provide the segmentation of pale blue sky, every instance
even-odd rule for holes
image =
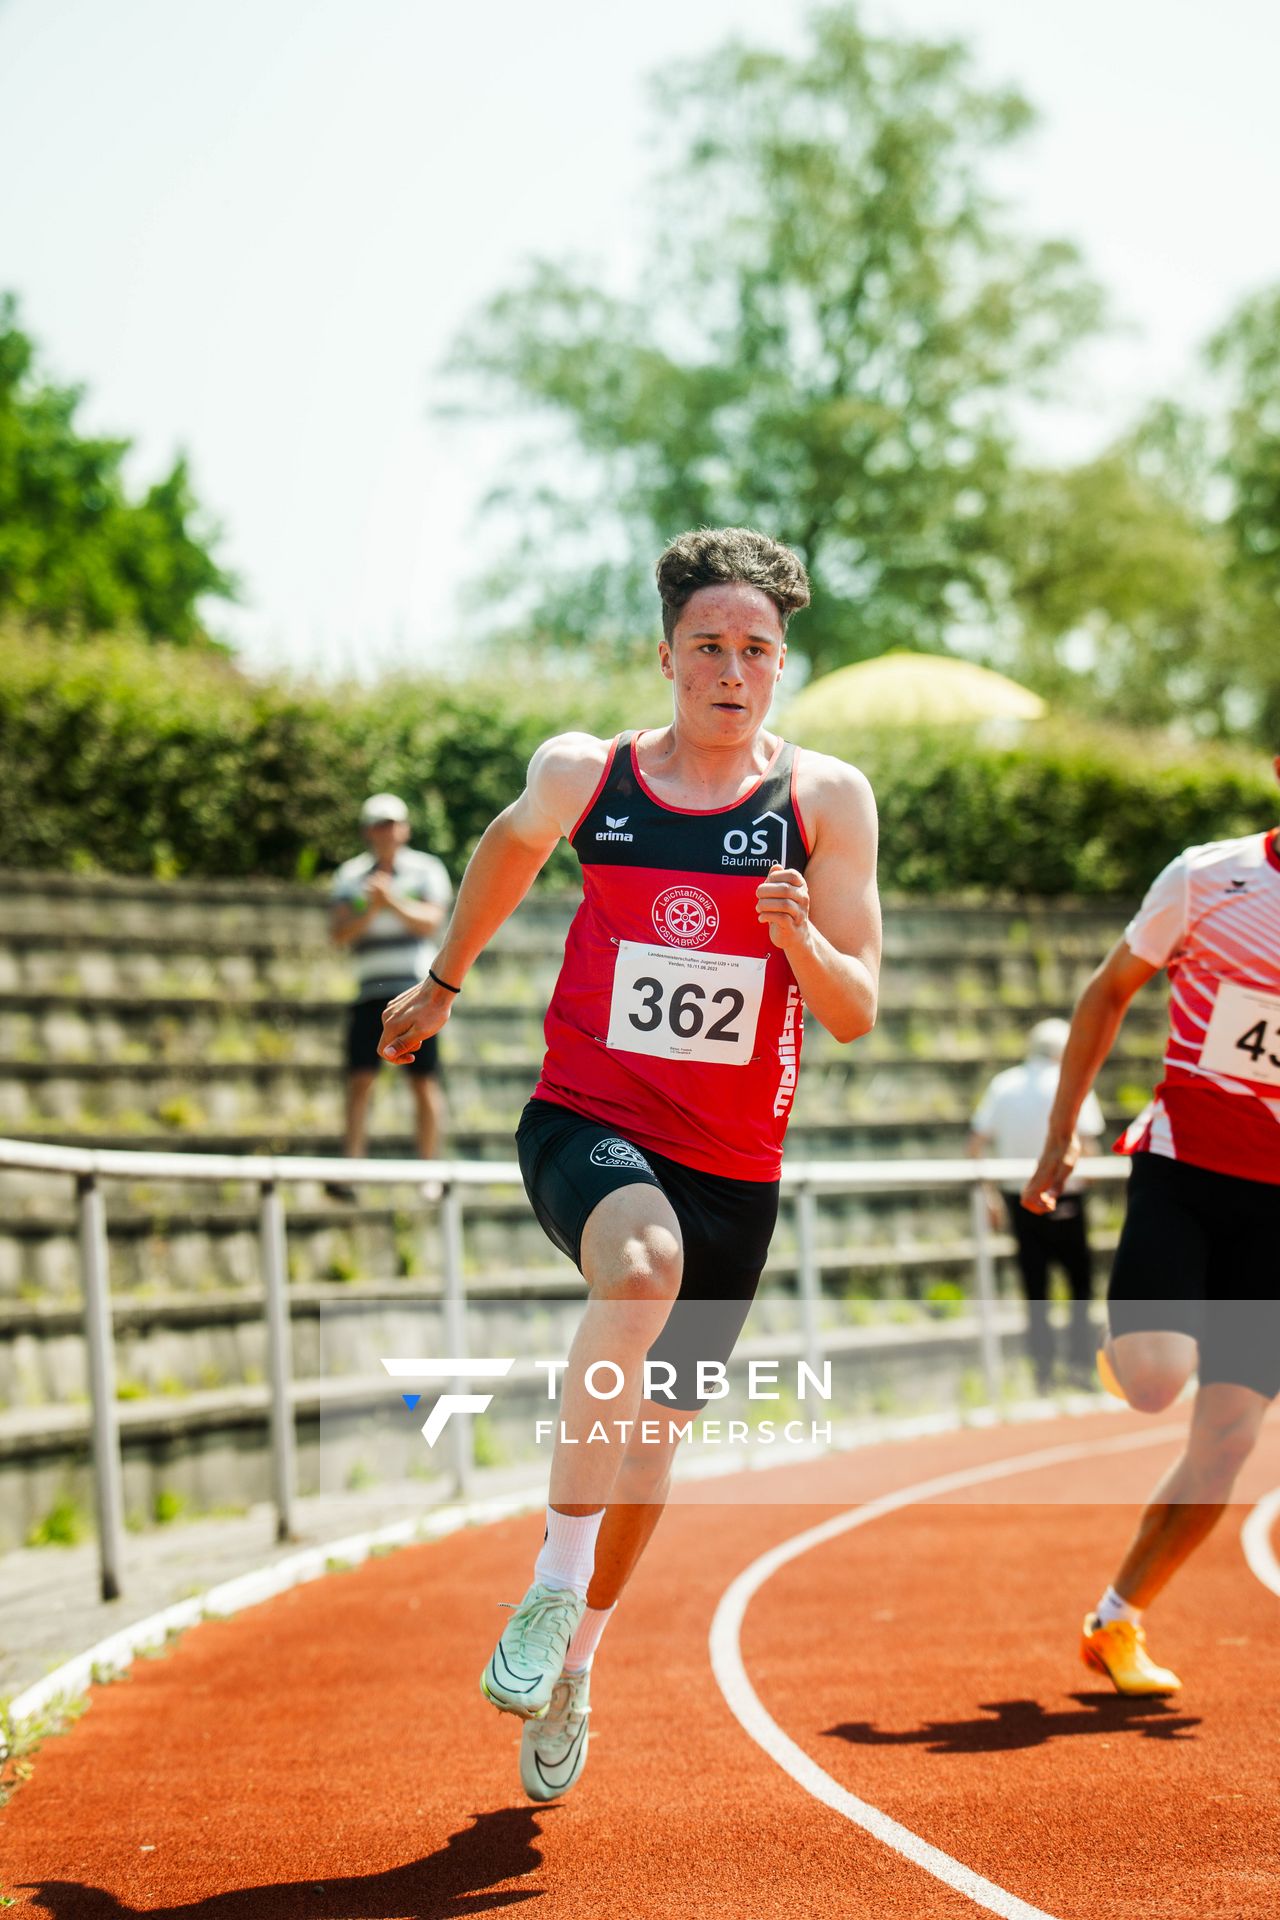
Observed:
[[[15,289],[54,374],[88,382],[90,423],[136,437],[135,477],[148,480],[185,447],[202,497],[227,526],[226,559],[245,576],[246,606],[217,619],[253,664],[335,669],[426,660],[466,640],[452,597],[476,555],[475,501],[499,472],[501,430],[432,421],[437,367],[451,339],[485,295],[512,281],[528,254],[574,255],[613,279],[626,279],[653,157],[644,78],[657,66],[706,50],[731,33],[781,45],[798,41],[807,9],[789,0],[650,0],[635,10],[567,0],[442,6],[434,0],[0,0],[0,287]],[[1280,278],[1280,122],[1273,103],[1280,62],[1280,10],[1269,0],[873,0],[870,22],[971,39],[986,79],[1016,82],[1042,110],[1045,123],[1005,178],[1029,228],[1077,238],[1131,326],[1081,368],[1077,404],[1035,424],[1044,447],[1063,456],[1088,453],[1153,393],[1186,387],[1196,345],[1247,291]]]

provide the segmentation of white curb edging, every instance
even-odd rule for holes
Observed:
[[[11,1701],[8,1713],[15,1737],[52,1706],[69,1704],[82,1696],[95,1681],[125,1671],[137,1654],[163,1646],[168,1637],[213,1618],[224,1618],[326,1574],[336,1561],[352,1566],[362,1563],[378,1547],[414,1544],[444,1537],[464,1527],[501,1520],[543,1506],[546,1495],[541,1488],[443,1509],[420,1519],[403,1520],[307,1549],[224,1582],[133,1623],[65,1662]],[[5,1742],[0,1738],[0,1758],[7,1752]]]

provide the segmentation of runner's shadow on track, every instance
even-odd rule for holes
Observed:
[[[1200,1718],[1175,1714],[1165,1700],[1095,1694],[1073,1694],[1078,1710],[1051,1712],[1032,1698],[981,1704],[979,1711],[988,1718],[949,1722],[931,1721],[914,1730],[884,1731],[869,1722],[845,1722],[826,1730],[825,1735],[859,1745],[904,1746],[919,1745],[936,1754],[990,1753],[1033,1748],[1063,1737],[1134,1735],[1150,1739],[1183,1740],[1200,1724]]]
[[[185,1904],[134,1908],[106,1890],[61,1880],[30,1883],[18,1890],[32,1892],[37,1909],[59,1920],[298,1920],[398,1920],[409,1914],[416,1920],[465,1920],[541,1897],[541,1888],[489,1890],[501,1882],[531,1873],[541,1865],[539,1811],[521,1808],[476,1814],[471,1825],[451,1835],[445,1847],[431,1855],[381,1873],[345,1878],[310,1879],[234,1889]]]

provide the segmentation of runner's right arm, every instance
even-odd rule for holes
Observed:
[[[1083,1103],[1112,1047],[1132,998],[1160,968],[1138,957],[1122,938],[1090,978],[1077,1003],[1060,1069],[1059,1080],[1042,1156],[1021,1197],[1022,1205],[1035,1213],[1051,1213],[1082,1152],[1076,1126]]]
[[[572,733],[554,737],[539,747],[531,760],[525,792],[490,824],[479,842],[463,876],[454,910],[432,968],[440,978],[459,988],[481,951],[521,902],[561,837],[571,833],[592,799],[607,760],[608,744],[589,735]],[[449,1017],[455,996],[428,979],[390,1002],[384,1012],[380,1054],[394,1065],[407,1063],[425,1039],[438,1032]]]

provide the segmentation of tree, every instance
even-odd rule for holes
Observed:
[[[1204,512],[1202,497],[1181,497],[1171,476],[1145,454],[1141,429],[1098,457],[1073,469],[1030,471],[1018,477],[1003,538],[1015,635],[1007,665],[1047,698],[1136,726],[1162,726],[1191,715],[1201,733],[1231,734],[1233,657],[1240,623],[1224,574],[1228,543]]]
[[[9,296],[0,299],[0,612],[63,634],[133,628],[180,645],[211,644],[197,609],[202,596],[234,598],[237,586],[213,556],[219,533],[203,517],[192,492],[186,461],[179,457],[170,473],[137,499],[130,499],[120,472],[131,442],[83,435],[75,424],[84,389],[52,385],[37,374],[34,342],[19,328],[16,302]]]
[[[1280,301],[1279,290],[1246,303],[1210,344],[1206,358],[1226,382],[1224,420],[1168,401],[1153,407],[1131,432],[1101,456],[1074,469],[1023,473],[1014,484],[1001,544],[1011,615],[1001,662],[1051,699],[1139,726],[1177,724],[1203,735],[1252,737],[1271,749],[1280,739]]]
[[[813,15],[808,49],[795,58],[732,44],[657,87],[668,147],[680,157],[658,189],[657,232],[640,295],[625,300],[546,262],[489,304],[460,339],[450,362],[475,406],[528,408],[560,429],[540,484],[517,482],[494,499],[519,510],[525,536],[496,582],[537,629],[569,639],[630,638],[654,619],[646,562],[668,538],[691,524],[754,523],[791,543],[807,561],[818,591],[795,637],[817,670],[903,643],[938,648],[953,620],[988,605],[990,544],[1013,459],[1007,397],[1037,391],[1100,316],[1100,297],[1070,244],[1019,237],[986,183],[988,161],[1026,133],[1033,114],[1018,94],[976,86],[963,46],[871,36],[851,6]]]
[[[1247,613],[1246,679],[1256,703],[1255,728],[1258,739],[1273,751],[1280,745],[1280,289],[1277,285],[1245,302],[1208,346],[1209,364],[1229,382],[1226,428],[1218,472],[1230,491],[1224,525],[1231,541],[1230,582]]]

